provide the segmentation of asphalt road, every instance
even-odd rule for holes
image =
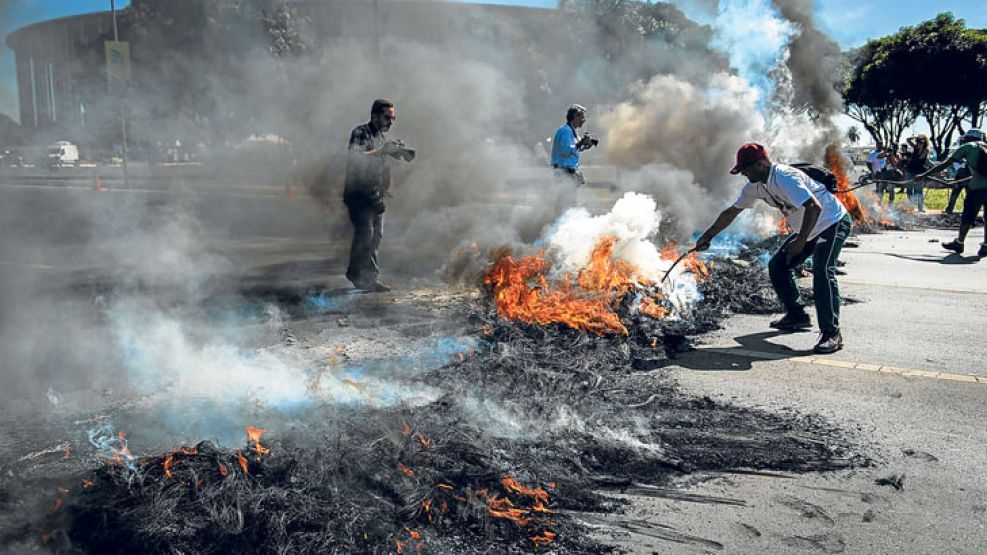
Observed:
[[[631,511],[612,520],[611,537],[634,553],[844,553],[984,553],[987,549],[987,448],[987,260],[949,255],[936,242],[954,237],[954,231],[928,230],[859,236],[860,248],[843,251],[847,274],[841,278],[844,294],[862,302],[844,307],[841,318],[847,347],[832,356],[812,355],[815,333],[775,334],[766,325],[774,317],[738,316],[729,319],[725,329],[707,336],[697,351],[683,355],[673,373],[687,391],[744,405],[823,416],[847,430],[876,458],[872,467],[826,475],[778,475],[736,474],[690,477],[683,490],[694,497],[634,496]],[[902,489],[877,484],[875,480],[903,475]],[[983,229],[972,232],[967,249],[983,240]],[[639,524],[650,520],[668,527],[650,529]]]
[[[987,464],[987,335],[987,262],[972,256],[949,255],[937,245],[954,234],[944,230],[890,232],[856,237],[859,247],[844,250],[843,294],[860,302],[842,309],[846,349],[825,358],[810,354],[815,333],[777,335],[768,331],[770,317],[736,316],[723,329],[702,338],[698,350],[685,354],[671,370],[686,390],[745,405],[824,416],[844,428],[875,461],[874,467],[827,475],[729,474],[691,477],[680,488],[691,497],[660,492],[634,498],[628,514],[609,518],[599,532],[633,552],[821,553],[982,553],[987,551],[987,485],[982,473]],[[174,204],[175,193],[128,191],[97,192],[90,187],[0,185],[0,274],[6,335],[23,322],[37,320],[36,293],[68,290],[82,282],[111,284],[123,276],[106,272],[119,262],[114,249],[90,248],[103,238],[110,244],[124,231],[99,224],[124,212],[143,217]],[[220,269],[220,278],[236,279],[239,287],[283,292],[345,287],[342,267],[347,239],[345,221],[313,202],[272,191],[190,195],[184,206],[206,227],[195,230],[204,250],[234,261]],[[904,475],[903,489],[876,484],[875,480]],[[975,253],[984,230],[973,231],[966,246]],[[40,405],[25,396],[16,410],[33,411]],[[58,326],[56,313],[35,323]],[[34,349],[58,351],[55,342]],[[16,414],[3,419],[16,426]]]

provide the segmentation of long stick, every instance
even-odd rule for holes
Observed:
[[[972,179],[972,177],[967,177],[956,180],[946,180],[930,176],[922,179],[933,181],[950,186],[966,182]],[[883,179],[875,179],[866,185],[877,183],[883,183],[895,185],[908,185],[916,180],[911,180],[895,181]],[[854,187],[859,189],[860,186]]]
[[[680,256],[676,260],[664,275],[661,281],[664,282],[668,277],[672,270],[686,257],[697,250],[693,248],[687,251]]]

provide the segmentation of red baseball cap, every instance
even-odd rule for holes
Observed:
[[[741,146],[737,153],[737,158],[735,166],[730,170],[730,174],[734,175],[739,174],[744,167],[757,161],[768,157],[765,147],[759,143],[749,142]]]

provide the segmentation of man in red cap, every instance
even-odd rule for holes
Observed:
[[[732,223],[742,210],[752,208],[759,199],[780,210],[795,233],[789,236],[767,265],[771,282],[787,312],[784,317],[770,324],[773,328],[791,331],[811,329],[811,321],[803,306],[800,291],[795,280],[794,268],[801,264],[811,255],[813,259],[813,285],[814,299],[821,335],[813,351],[825,354],[842,349],[843,339],[838,325],[841,300],[836,275],[837,258],[852,227],[850,215],[840,201],[819,183],[797,168],[771,162],[764,147],[757,143],[746,143],[738,150],[736,165],[731,169],[730,174],[743,174],[749,181],[734,204],[723,211],[697,241],[696,249],[700,251],[708,249],[713,238]]]

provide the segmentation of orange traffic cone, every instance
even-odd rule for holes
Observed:
[[[102,186],[99,175],[98,167],[97,165],[97,169],[94,175],[94,189],[98,192],[105,192],[105,188]]]

